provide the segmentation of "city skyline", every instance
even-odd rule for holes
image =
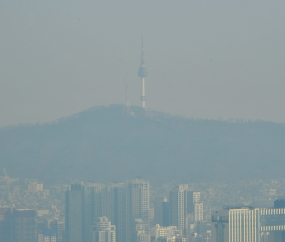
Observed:
[[[285,242],[285,94],[285,50],[284,45],[285,1],[228,1],[224,0],[206,1],[155,1],[151,0],[91,1],[16,1],[3,0],[0,5],[0,111],[0,242]]]
[[[15,198],[16,207],[11,206],[12,198],[0,198],[0,239],[5,238],[5,242],[20,242],[23,238],[28,242],[95,242],[149,242],[153,241],[158,242],[166,238],[172,242],[272,242],[282,242],[285,235],[285,200],[277,197],[285,195],[285,181],[280,181],[256,182],[231,184],[215,183],[170,184],[150,185],[148,181],[140,179],[118,183],[111,182],[106,184],[87,182],[43,184],[34,179],[26,180],[24,184],[19,179],[11,178],[10,183],[11,194]],[[200,204],[204,207],[201,218],[195,206]],[[3,182],[4,177],[0,177],[0,190],[7,186]],[[236,197],[236,201],[230,199],[234,193]],[[147,211],[147,217],[144,217],[144,211]],[[18,202],[26,207],[21,207]]]

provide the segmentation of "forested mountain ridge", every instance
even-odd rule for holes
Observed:
[[[106,107],[96,107],[52,123],[32,125],[21,125],[13,127],[8,127],[0,129],[0,175],[5,167],[10,177],[31,178],[37,178],[44,181],[71,181],[75,179],[97,181],[95,182],[122,181],[138,176],[147,179],[165,182],[175,180],[182,182],[209,181],[224,181],[246,179],[275,179],[284,177],[285,163],[285,124],[259,121],[253,122],[232,122],[212,120],[198,120],[179,117],[157,112],[146,112],[138,107],[132,107],[132,113],[128,112],[123,105],[113,105]]]

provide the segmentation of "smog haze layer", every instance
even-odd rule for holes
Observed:
[[[285,1],[204,1],[126,1],[35,1],[13,1],[3,0],[0,6],[0,31],[1,35],[0,52],[0,68],[1,86],[0,91],[1,127],[22,123],[50,122],[58,118],[68,116],[94,106],[116,104],[125,104],[126,78],[129,83],[129,100],[132,106],[140,106],[140,80],[137,74],[140,62],[141,36],[144,35],[144,52],[148,75],[146,79],[146,106],[152,109],[182,116],[205,119],[225,119],[264,120],[278,122],[285,122],[284,68],[285,60],[284,45]]]

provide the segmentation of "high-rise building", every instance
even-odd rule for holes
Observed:
[[[259,242],[260,231],[259,216],[259,209],[250,207],[233,207],[235,206],[229,207],[229,206],[221,210],[212,210],[211,215],[212,220],[211,227],[211,241],[214,242]]]
[[[127,231],[127,223],[126,202],[126,189],[125,184],[121,183],[113,183],[109,188],[109,189],[111,196],[111,221],[116,227],[116,241],[119,242],[124,242],[126,241]]]
[[[169,202],[167,201],[167,197],[156,197],[154,201],[154,216],[153,225],[159,224],[161,226],[169,226]]]
[[[104,217],[99,217],[96,221],[94,226],[92,226],[92,242],[116,242],[116,226],[111,224],[107,217],[103,216]]]
[[[84,189],[84,202],[83,200],[84,206],[84,210],[83,226],[84,242],[92,241],[91,240],[91,227],[94,223],[94,187],[90,186],[85,186]]]
[[[195,208],[195,203],[199,203],[200,201],[200,192],[198,191],[187,191],[187,212],[188,214],[193,213],[194,213],[195,209],[194,206]]]
[[[162,226],[169,226],[169,203],[166,198],[165,198],[162,204]]]
[[[203,220],[203,203],[195,203],[194,206],[194,220],[195,222],[199,221],[202,222]]]
[[[57,235],[58,233],[57,241],[59,242],[66,241],[64,240],[65,238],[65,222],[61,221],[62,222],[58,222],[58,226]]]
[[[84,231],[86,239],[88,239],[84,241],[90,241],[91,237],[91,226],[93,225],[94,221],[101,217],[107,217],[112,224],[116,226],[116,240],[119,242],[125,242],[126,240],[127,222],[126,218],[127,214],[126,207],[126,185],[123,183],[114,183],[110,186],[106,186],[101,184],[92,183],[85,187],[84,202]]]
[[[40,221],[38,221],[36,222],[37,232],[37,234],[43,234],[44,230],[48,228],[48,220],[44,219]]]
[[[274,208],[285,208],[285,199],[278,199],[274,201]]]
[[[155,225],[157,224],[162,225],[162,216],[163,212],[162,207],[164,201],[164,197],[157,197],[156,199],[155,197],[154,204],[154,217],[153,224]]]
[[[137,219],[141,219],[141,223],[150,225],[149,224],[149,182],[137,178],[127,184],[126,195],[126,241],[129,242],[135,240],[137,232],[136,229],[136,221]]]
[[[15,242],[24,242],[22,241],[29,242],[36,242],[36,222],[35,220],[36,216],[36,212],[35,210],[27,209],[14,209],[12,217],[13,223],[12,241]]]
[[[261,208],[259,209],[260,213],[260,230],[262,237],[263,240],[265,240],[267,236],[270,242],[281,242],[285,241],[285,205],[282,209],[282,203],[279,203],[278,199],[276,203],[274,203],[276,207],[272,208]]]
[[[136,220],[140,220],[143,225],[148,228],[149,226],[149,183],[141,179],[137,179],[126,184],[124,183],[113,183],[109,186],[91,183],[86,186],[82,186],[79,184],[72,184],[66,192],[66,199],[65,238],[65,242],[88,242],[92,240],[92,235],[94,228],[94,221],[101,217],[106,217],[116,228],[115,232],[117,242],[132,242],[133,235],[136,235]]]
[[[66,242],[83,242],[84,240],[84,232],[83,234],[84,224],[83,220],[84,216],[84,187],[80,184],[72,184],[66,192],[65,197],[65,216]]]
[[[267,208],[238,207],[230,206],[225,206],[223,210],[213,211],[211,213],[211,217],[212,221],[211,226],[211,241],[214,242],[250,242],[254,241],[269,242],[285,242],[285,203],[281,200],[276,200],[274,203],[275,207]]]
[[[178,226],[178,199],[177,186],[175,189],[169,192],[169,225],[172,226]]]
[[[65,223],[63,221],[53,220],[51,221],[50,221],[49,225],[50,229],[55,230],[56,232],[56,238],[57,242],[62,242],[63,240],[63,234],[65,230]]]
[[[149,182],[141,179],[136,179],[128,184],[128,191],[130,195],[129,197],[130,199],[130,213],[132,221],[136,221],[134,220],[137,219],[141,218],[143,222],[149,223]]]
[[[12,209],[10,208],[0,208],[0,242],[11,242],[12,230]]]
[[[184,185],[180,185],[176,186],[174,190],[170,191],[169,198],[169,211],[170,225],[175,226],[184,230],[186,229],[187,206],[187,195],[188,185],[186,184],[182,184]]]

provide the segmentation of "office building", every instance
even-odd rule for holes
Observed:
[[[126,197],[126,241],[129,242],[134,241],[137,236],[136,225],[136,220],[140,218],[142,223],[149,224],[149,182],[137,178],[137,179],[132,181],[127,184]]]
[[[187,212],[188,214],[193,213],[194,213],[195,209],[194,206],[195,208],[195,203],[199,203],[200,201],[200,192],[198,191],[187,191]]]
[[[106,217],[110,223],[116,227],[114,231],[117,242],[132,242],[133,237],[137,238],[137,228],[143,227],[144,231],[149,229],[149,183],[141,179],[137,179],[127,183],[113,183],[109,186],[93,183],[83,186],[80,184],[72,184],[66,192],[66,201],[65,234],[65,242],[90,242],[94,236],[94,222],[99,218]]]
[[[65,223],[62,221],[53,220],[51,221],[50,221],[49,225],[50,229],[56,231],[56,238],[57,242],[62,242],[63,240],[63,236],[64,238],[63,234],[65,230]]]
[[[163,197],[157,197],[156,199],[155,197],[154,204],[154,217],[153,224],[155,225],[157,224],[162,225],[163,207],[162,209],[163,203],[165,198]]]
[[[36,222],[35,220],[36,216],[36,212],[35,210],[27,209],[15,209],[13,210],[12,221],[13,219],[12,226],[13,226],[12,239],[13,242],[24,242],[22,241],[29,242],[36,242]]]
[[[149,182],[138,178],[127,183],[126,192],[126,241],[128,242],[135,241],[137,237],[136,224],[137,226],[136,219],[140,219],[141,223],[149,225]]]
[[[162,223],[161,225],[163,226],[167,226],[165,227],[169,226],[169,203],[165,197],[164,200],[162,204]]]
[[[84,240],[83,226],[84,226],[83,222],[84,212],[84,187],[79,184],[72,184],[66,192],[65,197],[65,227],[66,231],[65,236],[66,242],[83,242]]]
[[[160,224],[158,225],[165,226],[169,226],[169,202],[168,202],[166,197],[157,197],[154,202],[154,216],[153,225]]]
[[[133,181],[128,184],[128,188],[130,203],[130,213],[132,221],[141,218],[143,222],[149,223],[149,182],[137,178],[137,179]]]
[[[92,233],[91,226],[93,226],[94,221],[101,217],[107,217],[112,224],[116,226],[116,238],[117,242],[125,242],[127,234],[127,216],[126,203],[127,205],[126,196],[126,185],[123,183],[112,183],[109,187],[102,184],[91,183],[85,187],[84,202],[84,231],[86,241],[90,241],[92,236],[91,231]],[[129,227],[131,224],[129,221]]]
[[[285,208],[285,199],[278,199],[274,201],[274,208]]]
[[[12,230],[12,209],[10,208],[0,208],[0,242],[11,242]]]
[[[266,208],[260,209],[260,231],[264,241],[268,237],[270,242],[281,242],[285,241],[285,208],[281,208],[280,204],[278,202],[274,204],[278,205],[277,206],[277,208]]]
[[[127,231],[127,221],[126,200],[126,189],[125,184],[121,183],[113,183],[109,188],[110,198],[111,216],[111,223],[115,225],[116,227],[116,241],[119,242],[124,242],[126,241]]]
[[[255,209],[251,207],[237,207],[231,206],[233,207],[228,206],[221,210],[213,210],[211,213],[211,220],[212,218],[211,227],[211,241],[214,242],[259,242],[260,231],[259,228],[260,224],[259,223],[259,209]]]

